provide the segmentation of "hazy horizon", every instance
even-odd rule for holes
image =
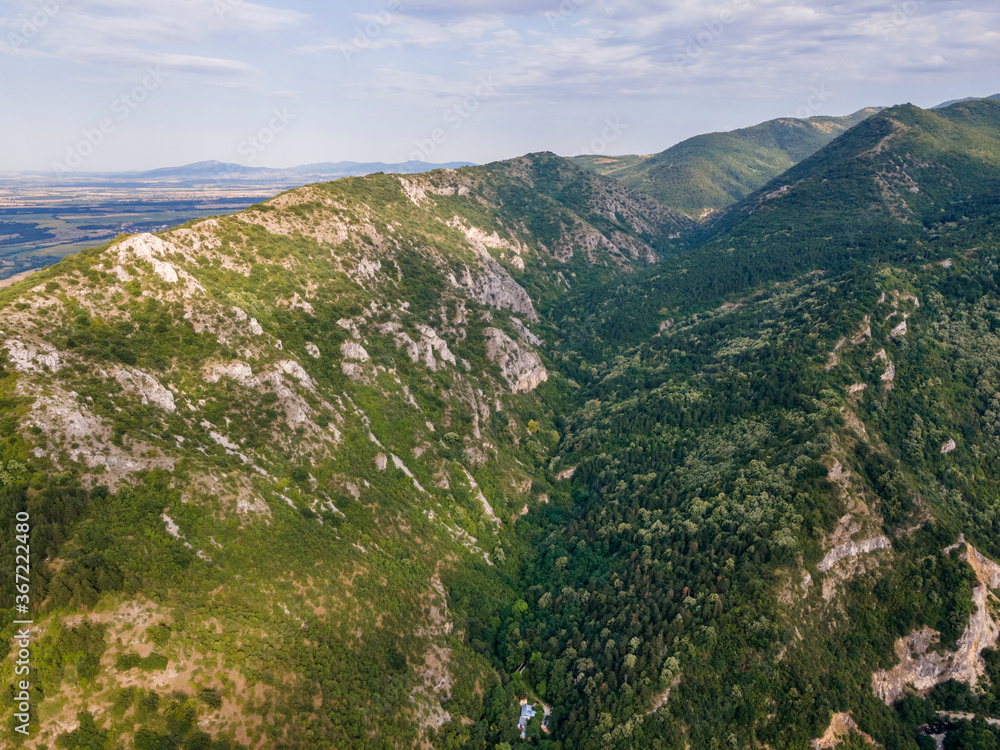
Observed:
[[[332,8],[311,0],[259,3],[242,0],[134,0],[4,0],[0,12],[0,52],[6,69],[0,87],[9,114],[0,121],[0,134],[10,145],[0,171],[137,171],[209,160],[273,167],[320,162],[491,161],[534,151],[619,153],[655,153],[698,133],[728,130],[783,116],[836,115],[909,101],[925,108],[950,99],[993,94],[1000,51],[1000,9],[984,0],[839,3],[783,0],[723,0],[697,5],[646,0],[463,3],[349,2]]]

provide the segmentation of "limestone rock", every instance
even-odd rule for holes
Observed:
[[[860,555],[867,554],[880,549],[891,549],[891,541],[883,535],[858,542],[849,541],[830,550],[821,562],[817,565],[817,569],[822,572],[828,571],[839,561]]]
[[[490,360],[499,365],[504,379],[514,392],[530,392],[548,379],[548,374],[537,353],[521,346],[500,329],[490,327],[483,330],[487,344],[487,354]]]
[[[341,352],[345,359],[364,362],[370,361],[370,356],[363,346],[353,342],[345,342],[340,345]]]

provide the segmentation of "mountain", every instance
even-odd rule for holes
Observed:
[[[477,169],[353,178],[297,189],[234,216],[196,222],[158,235],[142,234],[76,255],[2,291],[3,417],[0,516],[28,512],[32,526],[32,601],[38,608],[36,694],[40,742],[90,746],[94,735],[135,748],[160,743],[229,742],[248,747],[286,742],[313,747],[412,745],[444,724],[479,721],[485,692],[500,681],[445,592],[467,588],[469,596],[514,604],[513,588],[494,572],[507,554],[517,558],[516,525],[525,513],[560,496],[548,467],[558,447],[556,404],[577,388],[551,368],[543,351],[543,309],[584,278],[618,279],[668,254],[694,223],[613,181],[583,172],[552,155],[540,154]]]
[[[984,232],[997,221],[1000,190],[1000,100],[975,100],[936,110],[923,110],[910,104],[891,108],[872,116],[739,203],[710,223],[692,250],[658,265],[638,287],[601,288],[582,306],[591,311],[593,321],[608,321],[586,330],[584,345],[591,351],[645,339],[662,321],[661,309],[719,302],[768,280],[787,279],[817,270],[840,273],[877,258],[886,260],[921,253],[929,241],[953,223],[968,223],[972,235]]]
[[[209,160],[176,167],[170,167],[138,172],[72,172],[57,174],[51,172],[7,173],[0,175],[0,185],[44,185],[52,187],[81,186],[103,187],[122,186],[180,186],[187,187],[212,186],[271,185],[277,189],[300,186],[309,183],[384,172],[411,174],[426,172],[441,168],[452,169],[473,165],[468,162],[452,162],[444,164],[433,164],[419,161],[391,164],[376,162],[365,163],[349,161],[317,163],[288,168],[250,167],[238,164]]]
[[[597,156],[582,156],[571,159],[580,166],[616,178],[632,188],[645,192],[663,203],[697,218],[704,218],[737,202],[798,162],[812,154],[851,127],[877,112],[878,108],[867,108],[845,117],[781,118],[740,130],[694,136],[656,155],[615,157]]]
[[[983,719],[1000,717],[997,596],[1000,585],[1000,215],[1000,102],[980,100],[933,111],[895,106],[864,120],[711,222],[697,222],[620,183],[547,153],[476,167],[411,176],[382,174],[299,188],[240,213],[84,251],[0,291],[0,515],[7,527],[30,535],[29,613],[35,621],[29,747],[509,748],[523,741],[544,749],[926,747],[944,733],[949,748],[995,747],[1000,733]],[[15,601],[16,544],[3,544],[4,600]],[[8,726],[18,727],[16,691],[1,691],[0,711]],[[15,611],[0,610],[4,643],[13,644]],[[2,682],[13,682],[14,658],[0,662]]]
[[[987,97],[967,97],[948,101],[931,108],[932,109],[940,109],[949,107],[954,104],[972,101],[982,98],[983,99],[1000,99],[1000,94],[995,94]]]

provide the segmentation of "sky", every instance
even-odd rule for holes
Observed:
[[[493,161],[543,149],[561,153],[655,153],[698,133],[738,128],[778,117],[846,114],[866,106],[909,102],[928,107],[949,99],[1000,93],[1000,3],[991,0],[335,0],[0,0],[0,171],[117,171],[150,169],[211,159],[253,166],[280,167],[327,161]]]

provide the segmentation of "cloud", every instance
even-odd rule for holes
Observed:
[[[914,60],[906,62],[902,67],[905,70],[913,72],[940,72],[948,69],[952,66],[944,57],[935,54],[921,60]]]
[[[450,0],[423,0],[407,4],[406,12],[414,16],[445,19],[451,20],[463,17],[489,15],[498,15],[506,17],[542,15],[546,12],[559,12],[560,0],[487,0],[464,0],[460,4]],[[574,5],[579,4],[577,0],[565,0],[566,4]],[[584,4],[591,0],[583,0]]]
[[[446,13],[452,4],[430,2],[410,7],[383,30],[382,46],[438,48],[463,61],[450,72],[421,77],[384,67],[372,74],[368,95],[401,96],[399,81],[409,81],[425,102],[467,86],[483,74],[495,74],[501,82],[501,97],[529,99],[533,97],[593,99],[627,96],[670,96],[693,92],[695,87],[712,82],[715,95],[769,95],[826,81],[841,81],[850,76],[871,80],[884,75],[939,71],[965,64],[981,66],[983,59],[999,60],[997,34],[984,30],[1000,28],[1000,9],[990,0],[907,0],[894,4],[878,2],[844,3],[838,0],[712,0],[701,2],[565,0],[561,3],[464,2],[461,9]]]
[[[0,19],[0,27],[9,30],[6,53],[51,57],[75,63],[133,68],[149,65],[167,65],[177,72],[207,76],[246,76],[260,73],[254,65],[240,60],[177,49],[208,42],[209,38],[240,34],[263,34],[300,25],[309,17],[302,13],[240,0],[52,0],[42,6],[29,2],[19,1],[20,13]]]
[[[349,59],[355,54],[364,51],[375,51],[389,48],[400,49],[407,47],[430,48],[435,46],[461,44],[481,39],[492,32],[505,31],[507,27],[502,17],[494,14],[457,19],[446,22],[436,22],[404,13],[387,10],[377,14],[355,14],[353,18],[355,25],[347,37],[326,40],[320,44],[300,47],[299,52],[310,54],[333,50],[344,53]]]

